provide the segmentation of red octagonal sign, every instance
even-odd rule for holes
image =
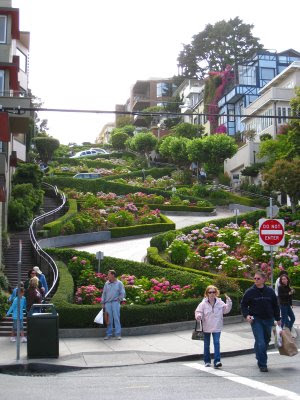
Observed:
[[[284,245],[284,220],[280,219],[260,219],[259,222],[259,238],[260,244],[270,246],[275,246]]]

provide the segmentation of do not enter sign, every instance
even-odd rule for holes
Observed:
[[[280,219],[259,219],[259,241],[261,245],[268,246],[277,246],[284,245],[284,220]]]

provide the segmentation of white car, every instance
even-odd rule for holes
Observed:
[[[100,154],[110,154],[107,150],[100,148],[92,148],[88,150],[93,151],[95,151]]]
[[[99,154],[99,153],[94,150],[84,150],[86,151],[81,151],[70,157],[71,158],[77,158],[89,156],[95,156]]]

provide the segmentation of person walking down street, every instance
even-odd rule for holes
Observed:
[[[295,290],[290,287],[290,278],[286,275],[281,275],[280,278],[278,290],[278,297],[281,314],[281,328],[288,327],[292,332],[293,325],[295,321],[295,317],[294,313],[292,309],[292,296]]]
[[[114,333],[117,340],[121,340],[121,334],[120,311],[120,305],[121,301],[125,298],[125,289],[123,283],[117,279],[116,272],[113,270],[109,270],[107,277],[108,279],[104,286],[101,301],[102,305],[103,303],[104,310],[108,315],[109,320],[108,322],[106,334],[103,340],[107,340],[111,338],[113,333],[113,325],[114,327]]]
[[[217,287],[210,285],[205,289],[204,298],[195,311],[195,320],[201,320],[204,334],[204,362],[206,367],[211,367],[210,344],[211,334],[213,338],[214,350],[214,368],[218,368],[222,367],[220,349],[220,337],[223,324],[223,315],[229,313],[232,307],[232,301],[226,294],[226,304],[219,297],[220,293]]]
[[[37,276],[40,282],[43,289],[43,294],[45,295],[48,291],[48,287],[45,275],[42,272],[39,268],[40,267],[36,266],[32,269],[37,273],[36,277]]]
[[[10,341],[15,343],[16,339],[17,328],[18,310],[18,297],[17,295],[14,299],[12,304],[6,314],[6,316],[8,316],[12,314],[13,322],[13,326]],[[20,319],[20,326],[21,342],[27,342],[27,340],[25,336],[24,337],[23,316],[23,312],[26,311],[26,300],[24,296],[24,288],[20,288]]]
[[[27,306],[26,305],[27,312],[29,312],[33,304],[40,304],[42,301],[42,296],[41,292],[38,287],[39,285],[39,279],[36,277],[32,277],[34,278],[31,278],[29,283],[29,287],[26,292],[26,296]]]
[[[257,363],[261,372],[268,372],[267,361],[267,350],[271,337],[271,331],[275,319],[280,326],[280,311],[275,291],[271,288],[265,285],[266,277],[262,271],[256,271],[254,278],[254,285],[247,289],[242,299],[241,304],[242,313],[247,322],[251,324],[252,331],[255,339],[254,349],[256,354]]]
[[[279,275],[275,283],[275,287],[274,288],[276,296],[278,297],[278,291],[280,284],[280,278],[283,274],[284,275],[288,276],[288,272],[285,270],[281,270],[279,273]]]

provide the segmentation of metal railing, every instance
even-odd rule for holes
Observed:
[[[45,295],[45,300],[54,290],[58,282],[58,268],[53,258],[41,248],[36,238],[36,231],[38,226],[41,221],[46,219],[47,217],[52,216],[59,212],[66,204],[66,197],[64,193],[60,193],[56,187],[46,183],[43,183],[43,186],[54,191],[55,197],[60,199],[61,203],[57,208],[41,215],[37,216],[32,222],[29,229],[29,233],[31,242],[36,256],[40,263],[44,261],[48,266],[52,273],[53,278],[51,287]]]

